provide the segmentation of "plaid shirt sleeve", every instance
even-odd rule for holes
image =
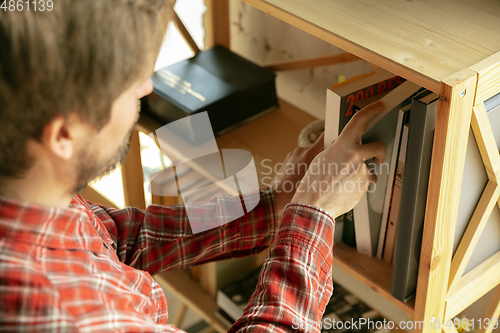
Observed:
[[[128,207],[124,209],[114,209],[86,202],[99,220],[103,223],[107,230],[101,232],[110,235],[113,247],[121,261],[129,266],[155,274],[164,271],[185,268],[206,262],[252,255],[260,252],[268,247],[275,238],[278,221],[273,195],[271,189],[262,189],[260,193],[260,202],[252,211],[233,221],[201,233],[193,234],[191,230],[186,212],[182,205],[163,206],[151,205],[144,211],[136,208]],[[224,216],[231,214],[230,210],[241,204],[239,197],[216,196],[213,202],[198,207],[197,215],[202,219],[220,215]]]
[[[242,317],[233,326],[229,332],[320,332],[320,321],[333,291],[332,276],[334,219],[326,212],[316,207],[294,203],[287,205],[278,227],[273,195],[270,190],[261,190],[261,202],[254,210],[237,220],[199,234],[191,234],[185,211],[181,206],[151,206],[145,211],[132,208],[117,210],[91,205],[92,210],[104,222],[116,246],[119,259],[134,267],[151,272],[182,268],[209,261],[255,254],[270,245],[276,239],[260,274],[258,285]],[[233,207],[235,203],[226,200],[234,200],[226,197],[217,197],[218,203],[200,210],[200,215],[214,213],[211,209],[216,206],[223,211],[225,206]]]
[[[315,207],[293,203],[288,205],[285,209],[281,224],[278,230],[277,240],[264,264],[260,274],[258,285],[249,302],[242,317],[232,326],[229,332],[288,332],[292,331],[309,332],[320,332],[320,321],[333,291],[332,275],[334,220],[327,212]]]
[[[127,332],[132,331],[155,332],[180,332],[174,327],[167,324],[167,304],[162,291],[147,273],[128,267],[121,259],[142,268],[157,270],[252,253],[266,246],[277,235],[277,240],[262,270],[258,286],[241,319],[232,327],[231,332],[288,332],[294,330],[319,332],[319,328],[313,324],[319,321],[332,292],[331,273],[334,220],[323,211],[315,207],[296,204],[289,204],[278,227],[271,192],[265,190],[260,193],[263,201],[248,216],[201,234],[191,235],[186,225],[173,223],[185,220],[178,207],[153,207],[144,212],[132,209],[112,210],[89,204],[85,207],[76,203],[73,209],[60,210],[0,201],[0,327],[7,331],[52,332],[88,331],[97,332]],[[162,221],[168,224],[175,234],[169,234]],[[160,256],[167,264],[159,262],[155,256]],[[169,256],[162,256],[161,251],[168,251]],[[83,204],[83,200],[78,197],[77,201]],[[147,260],[154,261],[149,266]]]

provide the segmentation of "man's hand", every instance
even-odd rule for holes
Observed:
[[[272,187],[276,202],[278,215],[281,215],[285,206],[290,203],[302,178],[303,178],[312,161],[323,149],[323,134],[309,147],[298,147],[287,155],[282,167],[272,180]]]
[[[377,179],[376,175],[371,172],[364,161],[374,158],[374,163],[381,164],[385,160],[386,152],[383,143],[375,142],[364,145],[360,144],[365,127],[368,121],[381,112],[384,108],[383,102],[374,102],[356,113],[346,126],[339,137],[326,149],[315,157],[291,201],[317,206],[326,210],[335,218],[352,209],[362,197],[370,184],[376,183]]]

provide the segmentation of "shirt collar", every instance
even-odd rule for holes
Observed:
[[[81,249],[90,250],[96,252],[105,252],[103,241],[89,217],[88,213],[88,208],[75,198],[72,201],[69,208],[65,209],[53,208],[37,205],[25,203],[0,197],[0,239],[5,239],[53,248],[64,249]]]

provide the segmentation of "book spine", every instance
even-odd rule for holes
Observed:
[[[324,147],[325,149],[337,138],[340,131],[339,128],[339,108],[341,101],[341,97],[332,91],[327,89],[326,105],[325,120],[325,129],[327,128],[324,133]]]
[[[399,112],[396,128],[392,150],[391,158],[389,168],[389,174],[387,180],[387,184],[385,196],[384,205],[381,223],[381,227],[380,231],[378,244],[377,249],[377,258],[382,258],[385,240],[387,225],[389,217],[389,212],[390,208],[396,169],[398,154],[403,127],[404,116],[406,112],[400,109]]]
[[[388,222],[386,239],[383,254],[383,260],[392,264],[394,256],[394,248],[398,223],[402,189],[404,178],[404,169],[406,158],[406,151],[408,140],[409,127],[405,125],[403,131],[399,152],[399,156],[392,196]]]
[[[412,104],[412,108],[410,116],[410,128],[407,147],[408,151],[405,169],[405,179],[402,190],[399,217],[399,227],[397,231],[392,288],[392,295],[400,301],[405,302],[415,293],[418,270],[418,263],[417,254],[420,250],[420,244],[418,244],[418,235],[423,224],[425,212],[425,203],[427,195],[427,187],[430,165],[430,157],[432,149],[432,139],[437,111],[437,107],[431,108],[419,101],[419,97],[416,97]],[[426,92],[418,96],[425,96]]]
[[[356,246],[357,252],[368,255],[369,257],[373,256],[373,252],[370,229],[369,226],[369,212],[367,196],[366,193],[354,208],[353,211],[353,215],[355,232]]]

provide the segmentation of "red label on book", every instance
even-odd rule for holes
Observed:
[[[353,115],[353,107],[355,103],[362,100],[381,93],[392,90],[398,86],[406,80],[401,77],[398,76],[385,80],[373,85],[347,95],[345,101],[348,106],[346,112],[345,117],[349,117]]]

